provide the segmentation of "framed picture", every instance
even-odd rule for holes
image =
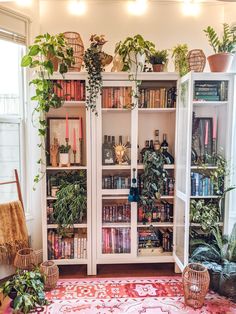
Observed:
[[[208,154],[206,155],[212,156],[213,150],[213,118],[209,117],[195,117],[194,115],[193,120],[192,141],[192,147],[195,152],[197,156],[198,160],[204,161],[204,155]]]
[[[50,146],[54,143],[54,139],[58,139],[59,146],[64,145],[66,145],[65,136],[66,138],[66,118],[48,118],[48,126],[47,145],[47,149],[48,153],[50,150]],[[80,118],[68,118],[69,137],[69,141],[68,143],[71,147],[70,152],[69,150],[70,161],[73,165],[74,161],[74,156],[72,148],[73,146],[74,136],[74,132],[75,134],[76,144],[76,148],[75,163],[78,164],[82,164],[82,159],[80,146],[81,144],[79,140],[79,138]],[[51,164],[51,156],[49,155],[48,157],[47,164]],[[75,128],[75,133],[74,131]]]

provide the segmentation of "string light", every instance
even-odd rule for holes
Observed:
[[[184,3],[182,5],[182,11],[185,16],[195,16],[199,15],[200,11],[200,3],[198,1],[194,0],[184,0]]]
[[[133,15],[141,15],[145,13],[147,9],[147,0],[136,0],[134,1],[129,1],[128,4],[128,12]]]
[[[74,15],[82,15],[86,12],[87,6],[86,8],[86,4],[84,0],[71,0],[69,3],[69,4],[68,8],[70,13]]]

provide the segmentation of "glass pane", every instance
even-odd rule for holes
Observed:
[[[181,193],[186,193],[186,174],[187,152],[186,153],[187,146],[187,139],[188,133],[186,129],[188,125],[188,81],[181,84],[180,95],[179,109],[178,116],[178,128],[177,132],[178,136],[177,149],[177,161],[176,174],[177,190],[183,192]],[[182,127],[185,126],[184,128]]]
[[[176,254],[177,256],[184,265],[184,261],[185,235],[185,204],[182,200],[177,197],[176,198],[176,204],[175,202],[176,214],[175,212],[176,217],[175,222],[176,220],[176,244],[175,242],[176,250]]]
[[[114,227],[110,228],[102,228],[102,253],[105,254],[117,254],[130,253],[131,251],[131,230],[130,228],[116,227],[117,228]]]
[[[19,115],[21,112],[20,104],[23,90],[22,89],[21,72],[22,70],[20,66],[21,57],[23,52],[24,47],[17,44],[2,40],[0,40],[0,93],[0,115],[6,115],[4,114],[15,115]]]
[[[13,123],[0,123],[0,182],[11,181],[14,177],[14,169],[20,170],[20,156],[19,147],[20,143],[19,134],[19,124]],[[16,184],[12,184],[10,185],[6,185],[0,186],[0,201],[1,203],[14,200],[18,198],[17,195]]]

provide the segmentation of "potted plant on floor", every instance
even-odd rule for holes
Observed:
[[[157,51],[153,52],[149,58],[149,61],[152,65],[154,73],[155,72],[163,72],[166,65],[167,65],[168,59],[168,51],[166,50],[155,50]]]
[[[188,73],[188,62],[187,58],[188,54],[188,48],[187,44],[177,44],[172,50],[172,58],[174,59],[175,71],[177,72],[182,76]]]
[[[130,71],[134,72],[137,71],[139,72],[143,70],[145,62],[155,50],[155,44],[150,41],[145,40],[140,34],[138,34],[133,37],[127,37],[123,42],[121,41],[116,44],[115,53],[117,53],[122,57],[123,65],[124,63],[123,70],[124,71]]]
[[[41,274],[37,269],[33,271],[28,271],[18,272],[10,279],[3,283],[0,289],[0,292],[2,292],[4,297],[9,296],[11,299],[12,297],[11,306],[15,312],[28,313],[37,307],[41,307],[48,304],[48,303],[45,297],[44,288],[43,278]]]
[[[230,27],[228,23],[223,23],[223,35],[221,40],[215,30],[209,25],[204,31],[208,39],[209,43],[213,49],[215,54],[212,55],[207,58],[212,73],[213,72],[226,72],[230,69],[234,56],[235,51],[236,53],[236,26]]]

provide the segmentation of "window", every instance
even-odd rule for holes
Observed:
[[[14,179],[14,169],[17,169],[20,177],[23,196],[24,198],[25,176],[25,160],[24,156],[25,152],[24,136],[25,124],[25,110],[24,106],[25,102],[24,81],[23,69],[20,66],[20,62],[25,50],[25,46],[21,44],[2,39],[0,38],[0,120],[0,182]],[[0,203],[17,199],[17,195],[16,184],[0,186]]]

